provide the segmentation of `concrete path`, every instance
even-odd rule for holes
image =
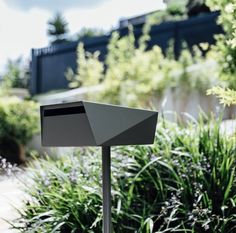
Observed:
[[[9,229],[9,225],[3,219],[9,220],[13,220],[17,217],[17,213],[13,206],[18,207],[22,205],[23,193],[20,189],[19,186],[20,186],[19,182],[16,178],[12,178],[6,177],[3,180],[1,176],[0,179],[0,233],[15,233],[16,231]]]

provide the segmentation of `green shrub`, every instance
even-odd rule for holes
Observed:
[[[220,99],[220,103],[226,105],[230,106],[231,105],[236,105],[236,90],[227,89],[221,88],[223,87],[215,86],[217,87],[213,87],[213,88],[208,90],[207,93],[209,95],[215,95]]]
[[[4,138],[13,139],[19,143],[25,145],[32,138],[34,134],[38,132],[39,119],[38,104],[32,101],[23,101],[17,98],[11,97],[1,97],[0,100],[0,138]]]
[[[159,10],[155,12],[154,12],[147,16],[147,24],[151,26],[152,25],[159,24],[163,22],[170,21],[174,21],[183,20],[187,18],[188,17],[187,15],[186,6],[187,2],[186,0],[182,0],[176,1],[171,0],[170,2],[169,0],[165,10]]]
[[[26,88],[28,87],[29,75],[29,69],[24,63],[23,59],[20,56],[18,59],[14,60],[8,60],[5,73],[4,73],[2,77],[2,81],[1,86],[3,86],[3,88]]]
[[[154,146],[135,146],[117,147],[112,150],[112,219],[114,231],[120,233],[147,232],[197,232],[225,233],[234,232],[236,221],[235,215],[236,193],[235,159],[236,153],[235,139],[220,133],[219,122],[211,121],[204,126],[202,118],[198,124],[189,124],[186,128],[164,121],[158,125]],[[20,211],[21,215],[19,219],[13,223],[13,226],[23,232],[102,232],[101,171],[101,156],[98,150],[87,149],[78,152],[77,156],[63,157],[56,161],[48,160],[40,160],[32,171],[33,183],[25,186],[29,197],[24,206]]]
[[[216,36],[216,40],[217,42],[215,48],[218,54],[216,57],[220,65],[221,78],[229,83],[229,88],[236,90],[236,26],[235,28],[236,22],[236,0],[207,0],[208,5],[210,6],[212,10],[220,10],[220,15],[218,19],[218,23],[222,26],[224,30],[224,34]]]
[[[178,60],[174,59],[173,53],[171,45],[165,57],[160,47],[155,46],[150,50],[146,51],[145,38],[141,39],[138,47],[135,46],[135,39],[132,31],[128,36],[120,37],[117,33],[113,33],[112,37],[108,46],[108,52],[105,63],[100,62],[98,58],[98,53],[91,54],[85,52],[81,43],[78,47],[78,70],[76,76],[70,75],[70,87],[77,87],[81,86],[90,87],[100,84],[102,87],[102,91],[98,93],[90,92],[85,97],[90,100],[103,101],[114,104],[119,104],[131,106],[147,106],[152,98],[159,97],[163,94],[166,89],[173,87],[180,87],[187,96],[189,92],[195,90],[204,93],[209,88],[218,81],[217,65],[214,61],[214,57],[212,57],[212,53],[208,53],[204,58],[198,46],[195,46],[192,53],[186,48],[182,50]]]

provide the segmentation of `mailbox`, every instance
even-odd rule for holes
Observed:
[[[82,102],[66,103],[53,105],[41,106],[42,144],[44,146],[102,146],[125,145],[150,144],[153,143],[157,118],[157,112],[137,109],[128,108],[110,105],[80,101]]]
[[[111,233],[111,210],[110,157],[110,147],[117,145],[129,145],[152,144],[154,140],[156,126],[158,113],[154,111],[130,108],[112,105],[83,101],[66,103],[42,106],[40,107],[41,119],[41,131],[42,145],[45,146],[59,147],[80,146],[102,146],[103,190],[103,233]]]

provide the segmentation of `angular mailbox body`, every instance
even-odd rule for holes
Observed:
[[[58,104],[54,105],[41,106],[41,118],[42,140],[42,145],[45,146],[102,146],[125,145],[152,144],[154,139],[157,117],[157,112],[145,110],[135,109],[103,104],[102,104],[81,101],[79,102]]]
[[[117,106],[81,101],[79,102],[58,104],[54,105],[41,106],[40,110],[41,116],[41,129],[42,145],[55,147],[70,146],[102,146],[102,162],[103,208],[103,233],[111,233],[111,189],[110,166],[110,146],[119,145],[153,144],[154,139],[158,113],[154,111],[128,108]]]

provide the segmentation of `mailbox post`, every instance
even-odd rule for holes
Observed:
[[[110,147],[108,146],[102,146],[102,180],[103,200],[103,232],[106,233],[110,233],[111,231],[111,162]]]
[[[158,113],[154,111],[122,107],[113,105],[102,104],[83,101],[66,103],[51,105],[40,106],[41,124],[41,137],[43,146],[59,147],[80,146],[102,146],[102,178],[103,200],[103,233],[111,233],[111,165],[110,147],[118,145],[129,145],[152,144],[154,140],[156,126]]]

